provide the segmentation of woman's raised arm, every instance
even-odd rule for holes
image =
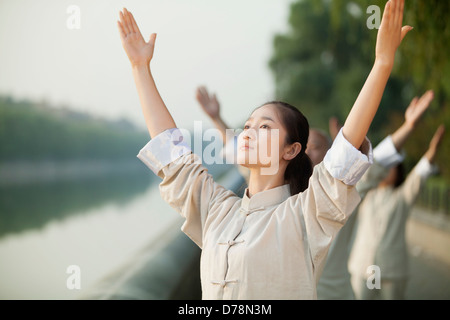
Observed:
[[[418,124],[420,119],[426,110],[430,105],[434,97],[434,92],[430,90],[420,97],[420,100],[417,96],[412,100],[405,113],[405,120],[403,124],[392,134],[392,141],[396,149],[400,152],[409,136],[410,136]]]
[[[404,0],[391,0],[386,3],[380,28],[378,32],[376,46],[376,56],[374,65],[343,126],[343,134],[348,141],[354,146],[359,149],[367,133],[379,106],[386,85],[393,67],[395,54],[397,49],[405,35],[413,28],[409,26],[402,27],[404,4]]]
[[[175,128],[176,125],[170,113],[164,103],[156,87],[150,68],[150,62],[153,56],[156,34],[152,32],[148,42],[145,41],[132,14],[124,8],[120,13],[120,21],[117,21],[122,45],[130,61],[133,75],[140,101],[145,121],[151,138],[168,129]]]

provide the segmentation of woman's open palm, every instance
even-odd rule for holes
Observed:
[[[386,4],[381,23],[377,36],[376,49],[376,59],[386,64],[391,65],[394,63],[394,57],[397,49],[405,36],[413,28],[410,26],[402,26],[404,7],[404,0],[389,0]]]
[[[206,88],[207,87],[201,86],[197,88],[196,94],[196,98],[199,103],[204,111],[212,118],[215,119],[219,117],[220,115],[220,105],[215,94],[211,95],[210,96],[208,92]]]
[[[425,94],[423,94],[420,98],[416,97],[412,100],[405,113],[405,121],[410,124],[414,127],[418,122],[421,117],[424,113],[425,111],[430,105],[434,97],[434,94],[432,90],[428,90]]]
[[[148,42],[145,41],[142,35],[132,14],[125,8],[120,13],[120,21],[118,21],[118,27],[123,48],[124,48],[129,59],[132,65],[140,65],[149,64],[153,56],[155,42],[156,38],[156,34],[152,33]]]

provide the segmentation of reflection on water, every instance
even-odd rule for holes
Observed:
[[[162,203],[158,188],[158,178],[142,166],[140,168],[114,175],[98,176],[88,179],[64,180],[45,183],[37,183],[17,185],[1,185],[0,190],[0,299],[74,299],[106,273],[120,265],[137,250],[146,244],[162,230],[180,218]],[[69,265],[78,265],[81,269],[81,290],[69,290],[65,282],[69,276],[66,271]]]
[[[181,217],[161,199],[158,186],[160,179],[142,165],[136,170],[118,174],[98,175],[94,178],[58,181],[20,185],[1,185],[0,190],[0,299],[76,299],[107,274],[123,265],[141,249],[170,227],[181,222]],[[66,271],[70,265],[78,265],[81,270],[81,289],[68,289],[66,283],[69,276]],[[209,168],[211,173],[216,177],[229,168],[220,166],[220,168]]]
[[[88,179],[66,180],[58,180],[47,183],[16,184],[0,186],[0,238],[5,235],[33,228],[40,228],[53,219],[62,219],[74,214],[81,214],[86,210],[94,207],[98,207],[110,202],[120,205],[124,205],[146,189],[150,183],[156,183],[156,177],[147,174],[141,170],[136,170],[126,173],[94,177]]]

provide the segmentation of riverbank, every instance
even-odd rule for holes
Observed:
[[[144,171],[142,164],[138,159],[127,159],[125,160],[78,160],[56,161],[49,160],[41,161],[24,161],[6,162],[0,163],[0,185],[20,185],[41,182],[48,182],[66,180],[75,180],[103,176],[103,175],[136,172],[140,170]]]

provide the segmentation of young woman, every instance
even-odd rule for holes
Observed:
[[[241,199],[215,182],[186,143],[179,141],[181,134],[158,92],[150,70],[156,35],[152,34],[146,43],[131,13],[125,9],[121,12],[118,26],[123,46],[130,61],[145,121],[152,140],[139,152],[138,157],[162,179],[160,189],[162,197],[186,219],[181,229],[202,249],[201,268],[203,299],[315,299],[317,283],[331,242],[360,200],[354,185],[371,164],[371,147],[365,137],[378,107],[393,66],[396,51],[402,39],[412,27],[402,27],[404,0],[390,0],[386,5],[376,43],[376,58],[372,69],[344,125],[322,163],[316,166],[313,173],[310,161],[305,152],[309,131],[308,122],[299,110],[283,102],[271,102],[256,109],[248,120],[238,140],[238,162],[250,169],[249,185]],[[260,159],[256,150],[267,147],[268,159]],[[279,169],[269,175],[263,173],[268,166]],[[248,161],[256,157],[257,162]]]
[[[377,188],[368,192],[358,211],[358,226],[354,244],[349,261],[349,269],[352,275],[352,283],[357,298],[365,300],[370,299],[378,299],[395,300],[404,299],[404,295],[408,276],[408,254],[405,233],[407,219],[420,191],[428,178],[433,172],[432,165],[439,145],[443,138],[445,129],[442,124],[437,130],[430,143],[427,151],[405,180],[401,164],[390,168],[386,177]],[[368,267],[374,265],[380,267],[381,289],[370,289],[367,285],[367,278],[372,274],[367,272]]]
[[[225,148],[233,148],[235,144],[235,141],[229,142],[227,140],[227,133],[228,126],[223,119],[220,113],[220,104],[215,94],[210,95],[206,87],[204,86],[199,86],[196,91],[196,99],[205,113],[209,116],[215,127],[220,133],[225,144]],[[328,134],[317,128],[310,128],[308,141],[305,153],[306,153],[311,160],[313,165],[314,166],[322,161],[326,153],[331,146],[331,140]],[[230,155],[236,153],[229,150]],[[332,120],[330,118],[330,128],[332,128],[331,124]],[[243,176],[248,177],[246,172]],[[227,150],[225,150],[225,157],[227,154]],[[339,130],[334,134],[337,135]]]
[[[237,135],[227,137],[227,130],[230,129],[223,119],[220,113],[221,106],[215,94],[210,95],[206,87],[201,86],[196,89],[196,98],[202,109],[209,117],[217,130],[220,132],[224,146],[222,152],[223,157],[226,159],[227,163],[231,162],[236,163],[235,159],[237,147]],[[310,159],[313,167],[319,163],[322,162],[328,150],[331,146],[331,140],[327,133],[317,128],[310,128],[309,135],[305,152]],[[239,172],[248,184],[250,173],[249,169],[239,165],[238,168]]]

